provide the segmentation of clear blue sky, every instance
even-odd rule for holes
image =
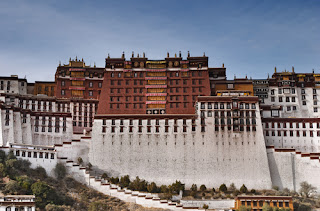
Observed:
[[[254,78],[266,78],[268,73],[272,74],[276,65],[279,70],[290,70],[293,65],[296,72],[310,72],[314,69],[320,73],[320,0],[289,1],[267,0],[228,0],[224,1],[212,0],[166,0],[156,1],[146,0],[124,1],[120,0],[114,1],[74,1],[68,0],[62,1],[45,1],[39,0],[21,1],[11,0],[0,2],[0,75],[17,74],[21,77],[27,76],[28,81],[43,80],[54,80],[54,74],[59,61],[66,63],[70,57],[84,58],[87,64],[104,66],[104,60],[108,53],[113,57],[121,57],[121,51],[125,51],[127,59],[131,56],[131,52],[139,53],[146,52],[146,56],[150,59],[163,59],[168,51],[172,55],[182,50],[182,56],[186,58],[188,49],[192,56],[202,56],[204,51],[209,58],[210,67],[218,67],[225,63],[228,78],[250,76]]]

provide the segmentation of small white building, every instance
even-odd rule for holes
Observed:
[[[35,196],[33,195],[4,195],[0,196],[0,211],[35,211]]]

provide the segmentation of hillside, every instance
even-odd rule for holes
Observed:
[[[57,211],[76,211],[98,211],[102,210],[123,211],[150,211],[163,210],[161,209],[153,209],[145,208],[135,204],[126,203],[114,197],[104,195],[74,180],[73,178],[66,176],[65,169],[62,168],[58,170],[58,178],[54,178],[47,176],[45,169],[41,167],[34,169],[30,168],[30,163],[25,160],[18,160],[11,152],[7,155],[2,151],[0,149],[0,175],[1,179],[0,190],[3,194],[12,194],[16,195],[25,194],[34,194],[36,197],[36,205],[38,210]]]

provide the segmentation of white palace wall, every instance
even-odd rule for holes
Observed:
[[[191,132],[192,120],[187,118],[186,123],[187,132],[183,132],[183,119],[178,119],[175,125],[174,119],[169,119],[169,131],[165,133],[165,119],[159,120],[159,133],[155,132],[156,119],[151,119],[151,131],[147,132],[148,120],[142,120],[142,133],[138,133],[139,121],[133,119],[133,132],[129,132],[130,124],[130,120],[124,118],[123,123],[124,131],[120,133],[120,120],[115,120],[115,125],[112,125],[112,120],[105,120],[105,126],[102,119],[95,119],[89,158],[91,163],[95,166],[110,173],[114,176],[130,175],[132,177],[138,176],[148,181],[153,181],[160,185],[163,184],[170,184],[178,180],[186,184],[186,187],[190,187],[194,183],[198,185],[204,184],[208,187],[217,187],[224,183],[230,185],[232,182],[239,187],[244,184],[249,188],[255,188],[260,189],[271,188],[271,181],[259,112],[257,105],[256,131],[248,131],[228,131],[228,129],[216,131],[214,129],[214,117],[205,117],[206,123],[205,132],[201,132],[200,117],[196,118],[196,132]],[[105,132],[102,132],[102,127],[106,127]],[[173,131],[176,124],[177,132]],[[112,132],[112,127],[115,127],[114,132]]]
[[[267,150],[268,154],[269,164],[271,175],[272,182],[274,186],[278,186],[280,189],[287,188],[291,190],[300,191],[300,183],[305,181],[314,186],[320,191],[320,182],[319,178],[320,174],[320,163],[319,156],[305,155],[297,152],[293,150],[291,151],[287,150],[277,150],[273,148],[270,148]]]

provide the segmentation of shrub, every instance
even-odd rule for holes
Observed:
[[[206,204],[204,204],[202,208],[204,209],[208,209],[210,207]]]
[[[239,190],[235,190],[235,192],[234,190],[232,194],[235,196],[237,196],[241,193],[240,192]]]
[[[251,207],[244,206],[240,206],[239,209],[239,211],[251,211]]]
[[[80,157],[78,157],[77,161],[79,165],[82,165],[83,163],[83,159]]]
[[[179,181],[177,181],[170,186],[172,188],[169,188],[172,194],[173,193],[179,194],[180,190],[184,191],[185,187],[186,186]]]
[[[169,191],[168,187],[165,185],[161,185],[160,188],[160,192],[163,193],[168,193]]]
[[[251,189],[251,191],[249,191],[253,194],[256,194],[256,190],[255,189]]]
[[[107,204],[104,200],[98,200],[100,201],[91,202],[89,206],[89,209],[87,210],[92,211],[106,210],[110,209],[109,208]]]
[[[202,191],[203,192],[207,190],[205,189],[207,189],[205,185],[204,184],[200,186],[200,191]]]
[[[109,178],[107,173],[103,173],[101,177],[103,180],[104,178],[104,180]]]
[[[300,193],[303,197],[307,198],[311,197],[312,194],[316,192],[316,187],[313,186],[305,181],[303,182],[301,182],[300,185],[301,189],[300,187]]]
[[[277,186],[272,186],[272,190],[273,189],[277,191],[279,191],[279,187]]]
[[[196,184],[192,184],[191,188],[189,189],[192,191],[196,192],[197,190],[197,185]]]
[[[190,196],[194,197],[195,199],[197,192],[195,191],[191,191]]]
[[[224,184],[223,184],[219,187],[219,191],[224,192],[224,193],[227,192],[227,186]]]
[[[87,166],[88,170],[91,170],[92,168],[92,164],[89,162]]]
[[[262,206],[262,211],[272,211],[272,207],[267,203],[264,203],[263,208]]]
[[[211,191],[212,195],[216,192],[215,188],[211,188],[213,189]]]
[[[61,205],[47,204],[45,208],[46,211],[72,211],[72,208],[69,206]]]
[[[61,163],[57,163],[54,170],[54,173],[57,179],[61,180],[66,177],[67,171],[65,165]]]

